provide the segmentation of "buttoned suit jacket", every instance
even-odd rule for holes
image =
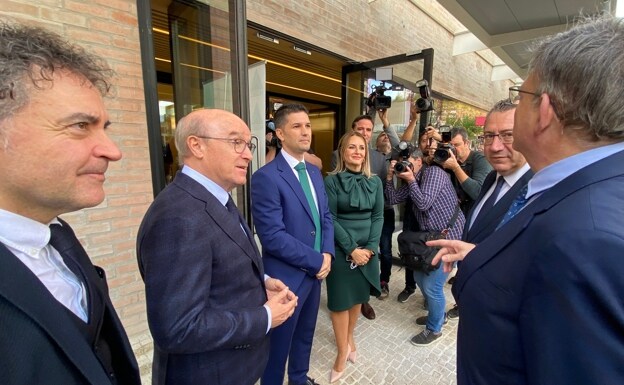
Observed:
[[[462,240],[471,243],[479,243],[495,231],[496,228],[503,218],[510,206],[521,190],[533,176],[533,172],[529,168],[516,182],[496,203],[493,207],[476,220],[470,228],[468,225],[472,219],[476,208],[492,185],[496,182],[497,172],[494,170],[487,175],[480,192],[468,215],[464,229]]]
[[[267,301],[262,260],[254,241],[249,237],[250,231],[240,216],[238,221],[229,214],[227,208],[199,183],[183,173],[178,173],[173,182],[158,195],[148,210],[140,227],[137,244],[138,263],[145,283],[148,321],[154,341],[153,384],[253,384],[259,379],[268,358],[267,313],[263,305]]]
[[[251,178],[252,209],[254,224],[262,246],[263,260],[267,274],[281,279],[294,292],[306,277],[316,279],[316,275],[321,267],[323,259],[320,253],[329,253],[334,256],[334,240],[333,221],[328,208],[327,196],[320,170],[306,161],[306,168],[310,177],[311,187],[315,190],[318,202],[322,232],[321,247],[320,252],[314,250],[315,236],[315,227],[311,211],[302,188],[292,169],[281,153],[275,159],[258,170]]]
[[[0,384],[87,384],[110,385],[112,382],[94,352],[97,347],[91,347],[75,322],[70,317],[69,310],[59,303],[32,271],[0,242],[0,358]],[[105,306],[101,319],[94,319],[92,305],[89,309],[89,320],[100,324],[100,333],[107,333],[109,339],[120,349],[115,351],[114,359],[119,362],[116,367],[121,371],[116,373],[118,383],[129,384],[140,384],[140,377],[136,360],[126,334],[110,300],[104,270],[93,265],[77,239],[72,248],[58,252],[66,253],[77,263],[84,276],[88,280],[87,293],[89,304],[93,303],[92,297],[98,296]],[[61,221],[64,227],[72,231],[68,224]]]
[[[624,210],[624,152],[619,152],[576,172],[545,191],[496,232],[495,236],[488,237],[467,255],[459,271],[452,290],[462,312],[458,332],[457,362],[458,384],[624,384],[624,302],[621,297],[624,290]]]

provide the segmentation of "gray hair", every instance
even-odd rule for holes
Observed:
[[[424,157],[423,153],[419,148],[415,148],[410,154],[410,158],[411,157],[414,159],[423,159]]]
[[[178,151],[178,162],[180,165],[184,164],[184,159],[190,155],[190,150],[187,144],[187,138],[192,135],[199,136],[206,136],[205,131],[205,120],[200,114],[192,112],[180,119],[176,126],[175,135],[175,144]]]
[[[529,66],[529,74],[535,77],[537,89],[532,91],[540,94],[545,93],[549,96],[556,114],[566,129],[574,130],[580,137],[590,141],[624,141],[624,20],[607,15],[585,19],[569,30],[558,34],[544,41],[534,49],[534,54]]]
[[[505,112],[516,109],[517,105],[517,104],[513,103],[509,98],[507,98],[497,102],[490,110],[487,114],[485,120],[486,123],[492,113],[500,113]]]
[[[80,75],[88,82],[92,83],[100,92],[103,96],[107,94],[110,88],[109,80],[112,75],[112,71],[104,60],[99,56],[86,52],[83,48],[68,42],[59,35],[43,28],[11,23],[5,20],[0,22],[0,122],[10,118],[18,111],[29,103],[29,94],[31,86],[41,90],[52,82],[55,71],[63,70]],[[4,131],[0,128],[0,138]]]

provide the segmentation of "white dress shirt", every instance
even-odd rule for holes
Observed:
[[[501,176],[498,172],[497,175],[497,180],[499,176],[500,177],[504,178],[505,184],[504,182],[496,199],[495,204],[505,195],[526,172],[529,171],[530,167],[526,162],[521,168],[510,174],[505,176]],[[487,192],[478,203],[474,211],[471,216],[469,225],[469,229],[471,228],[481,209],[483,205],[493,193],[497,183],[493,183]]]
[[[41,282],[54,297],[58,301],[82,320],[88,323],[86,290],[82,282],[65,264],[58,251],[49,244],[50,236],[50,230],[49,225],[53,223],[60,224],[57,218],[47,225],[8,211],[0,209],[0,240]]]

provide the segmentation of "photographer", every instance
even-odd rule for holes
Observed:
[[[435,166],[429,166],[423,163],[423,155],[420,149],[410,149],[408,158],[404,157],[398,161],[391,161],[387,174],[384,189],[388,204],[399,204],[409,199],[413,202],[412,209],[421,230],[443,230],[450,223],[457,206],[457,198],[449,176],[442,168]],[[442,335],[441,331],[444,321],[445,301],[443,286],[447,275],[442,268],[429,273],[414,271],[414,278],[428,303],[428,317],[425,329],[410,340],[415,345],[427,345],[435,341]],[[461,212],[447,235],[447,239],[460,239],[465,221],[464,216]],[[407,183],[401,187],[397,189],[392,181],[394,174]]]
[[[467,131],[462,127],[453,127],[448,138],[443,138],[441,134],[432,127],[428,127],[425,135],[430,139],[434,139],[441,143],[437,144],[441,153],[443,146],[439,144],[447,144],[448,149],[444,156],[435,156],[436,162],[451,173],[451,179],[457,195],[460,200],[460,207],[465,216],[474,202],[479,195],[483,181],[492,168],[482,153],[476,151],[472,151],[469,144]]]

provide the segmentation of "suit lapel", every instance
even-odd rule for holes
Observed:
[[[468,240],[478,239],[480,234],[485,231],[492,232],[494,231],[511,205],[514,200],[518,195],[523,186],[526,185],[533,175],[532,171],[528,170],[498,201],[490,211],[476,221],[470,229],[465,239]]]
[[[183,173],[179,173],[174,180],[177,185],[192,196],[206,203],[205,211],[230,239],[241,248],[244,252],[253,262],[262,274],[263,272],[263,267],[257,247],[251,236],[251,231],[245,223],[239,212],[239,221],[235,221],[228,211],[226,207],[220,203],[218,199],[197,182]],[[243,225],[247,236],[243,233],[241,225]]]
[[[624,171],[620,168],[611,166],[624,164],[624,150],[586,167],[569,176],[551,188],[545,191],[496,232],[496,236],[488,237],[471,252],[466,257],[462,263],[462,267],[458,271],[457,277],[452,290],[455,297],[459,295],[467,281],[476,271],[493,258],[497,257],[502,249],[506,247],[529,226],[535,216],[547,211],[553,206],[575,192],[600,181],[624,175]]]
[[[479,203],[483,198],[485,194],[490,188],[494,183],[496,179],[497,173],[494,169],[486,177],[483,184],[478,197],[470,210],[466,219],[466,224],[463,232],[462,239],[467,239],[469,230],[468,226],[474,215],[475,210]],[[473,230],[473,225],[470,230]]]
[[[281,176],[291,188],[312,222],[314,221],[307,199],[299,181],[292,170],[290,166],[281,153],[273,160],[278,162],[277,169],[280,173]],[[312,170],[316,168],[308,166],[310,164],[306,164],[307,171],[311,178],[312,179]],[[311,186],[317,191],[319,191],[315,183],[311,179]],[[319,195],[317,192],[317,201]]]
[[[91,383],[109,383],[110,381],[91,348],[74,325],[74,321],[70,319],[66,311],[61,311],[58,306],[63,306],[53,297],[39,279],[10,252],[4,245],[0,244],[0,296],[4,297],[20,310],[38,326],[49,335],[50,339],[54,341],[59,348],[84,376]]]

